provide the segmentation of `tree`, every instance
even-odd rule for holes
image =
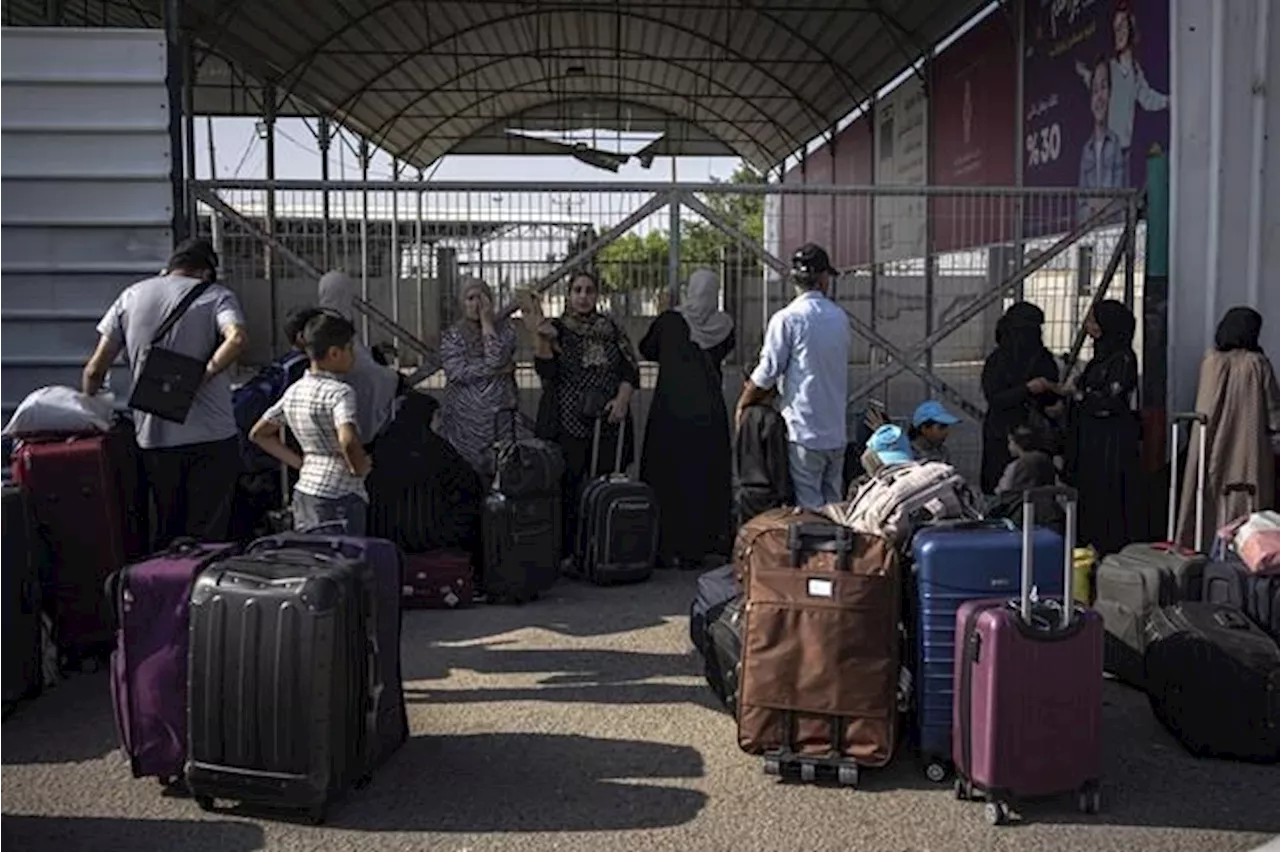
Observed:
[[[632,231],[597,252],[594,264],[600,273],[604,290],[622,291],[652,287],[656,281],[664,281],[669,257],[669,235],[666,230],[654,229],[642,235]],[[720,264],[726,252],[735,251],[735,241],[720,229],[693,213],[686,212],[681,221],[681,260],[683,266]],[[699,193],[700,200],[744,234],[760,245],[763,241],[764,195],[718,192]],[[764,176],[746,163],[741,163],[727,180],[712,178],[712,183],[728,185],[756,185],[765,183]],[[569,245],[570,257],[596,237],[593,229],[588,233],[583,233]]]

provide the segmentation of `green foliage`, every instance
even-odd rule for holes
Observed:
[[[664,280],[668,262],[669,242],[667,230],[654,229],[644,234],[630,232],[598,252],[595,264],[601,273],[605,290],[616,291],[646,288]],[[696,214],[685,213],[681,228],[681,266],[686,269],[693,265],[718,265],[726,252],[740,251],[731,237]],[[704,193],[699,199],[757,243],[763,243],[763,219],[764,195]],[[743,162],[727,180],[712,179],[714,183],[738,185],[765,183],[764,176]],[[583,248],[595,233],[579,237],[570,248]]]

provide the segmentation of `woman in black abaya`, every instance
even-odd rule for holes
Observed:
[[[1079,494],[1078,539],[1081,545],[1091,544],[1101,555],[1116,552],[1133,539],[1140,502],[1137,495],[1140,487],[1139,448],[1141,429],[1132,401],[1138,380],[1137,358],[1132,347],[1136,323],[1134,315],[1120,301],[1106,300],[1097,304],[1085,324],[1086,333],[1093,339],[1093,357],[1082,372],[1074,398],[1071,417],[1071,439],[1068,443],[1066,478],[1074,484]]]
[[[1029,425],[1044,431],[1050,422],[1045,412],[1059,400],[1055,391],[1059,376],[1058,364],[1042,342],[1043,310],[1030,302],[1017,302],[1008,308],[997,324],[995,333],[997,346],[984,363],[981,382],[988,409],[983,421],[983,447],[980,482],[983,493],[994,494],[1005,468],[1012,459],[1008,447],[1009,433],[1018,426]]]
[[[659,372],[644,439],[639,476],[655,490],[661,513],[660,557],[667,566],[699,568],[708,554],[728,554],[732,509],[732,469],[728,414],[724,398],[721,363],[734,346],[733,321],[718,305],[719,283],[713,271],[702,269],[691,274],[686,297],[678,308],[661,313],[654,321],[638,348],[643,358],[659,363]]]

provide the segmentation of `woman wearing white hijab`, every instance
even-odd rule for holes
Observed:
[[[395,371],[376,362],[367,346],[357,341],[355,347],[355,360],[353,368],[341,378],[357,392],[357,420],[361,440],[367,445],[373,442],[393,418],[395,401],[398,395],[400,378]],[[354,305],[358,284],[342,271],[330,271],[320,278],[318,290],[319,307],[335,311],[350,320],[356,321]]]
[[[719,309],[719,282],[714,272],[700,268],[690,276],[684,301],[678,307],[658,315],[638,347],[643,359],[659,363],[659,372],[644,439],[640,475],[656,492],[661,510],[660,556],[669,567],[700,568],[708,554],[728,554],[731,534],[731,458],[729,420],[724,398],[721,363],[735,345],[732,317]]]

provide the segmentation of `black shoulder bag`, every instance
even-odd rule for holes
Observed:
[[[185,294],[169,313],[153,337],[142,359],[142,366],[135,380],[128,404],[130,408],[179,424],[184,423],[202,384],[207,367],[207,360],[192,357],[158,345],[197,299],[209,289],[210,282],[200,282]]]

